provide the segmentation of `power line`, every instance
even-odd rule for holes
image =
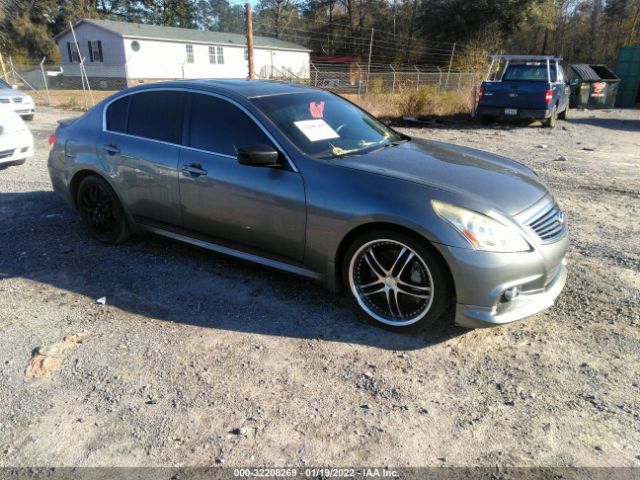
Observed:
[[[305,37],[325,40],[340,41],[344,42],[346,39],[359,40],[368,43],[369,39],[368,37],[359,35],[338,35],[337,38],[328,37],[329,33],[325,33],[292,27],[281,27],[279,33],[293,32],[292,35],[299,35]],[[436,53],[442,53],[448,56],[451,52],[452,48],[432,47],[425,41],[420,41],[420,43],[414,44],[411,48],[415,48]],[[398,48],[404,48],[404,43],[399,41],[394,42],[386,40],[382,40],[374,38],[374,42]],[[269,32],[267,33],[275,35],[277,32]],[[265,28],[264,24],[261,28]]]
[[[451,57],[451,50],[435,49],[431,47],[414,44],[407,50],[404,45],[391,42],[382,41],[378,41],[374,39],[375,53],[377,57],[383,56],[387,58],[394,58],[398,56],[412,57],[419,56],[431,58],[439,63],[445,63],[449,61]],[[281,30],[280,34],[284,34],[298,41],[304,40],[308,43],[317,42],[321,44],[326,43],[333,43],[339,46],[350,46],[363,52],[368,43],[368,39],[357,36],[341,36],[337,38],[333,38],[320,34],[313,34],[300,29],[286,27]],[[275,35],[275,32],[261,32],[262,34]]]

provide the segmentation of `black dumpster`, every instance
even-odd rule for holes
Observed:
[[[617,93],[620,80],[606,65],[571,64],[567,72],[571,90],[570,101],[571,108],[588,108],[592,109],[603,108],[613,108]]]

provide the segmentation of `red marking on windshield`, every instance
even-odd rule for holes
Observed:
[[[317,103],[312,101],[311,103],[310,101],[310,112],[312,117],[315,118],[323,118],[323,114],[325,102],[321,101]]]

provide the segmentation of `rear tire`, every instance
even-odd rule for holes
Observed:
[[[105,244],[121,244],[130,238],[130,232],[124,211],[118,197],[108,183],[97,175],[89,175],[83,179],[78,187],[76,198],[76,204],[82,219],[95,239]]]
[[[448,270],[442,259],[426,240],[419,240],[411,235],[390,231],[381,231],[366,234],[357,239],[348,249],[343,260],[343,285],[361,311],[365,313],[369,322],[382,328],[394,331],[408,331],[437,320],[449,305],[453,297],[453,291]]]
[[[558,117],[557,106],[554,106],[554,107],[551,113],[550,117],[549,117],[543,121],[543,126],[549,128],[555,128],[557,124]]]
[[[568,103],[566,107],[558,116],[558,118],[566,121],[569,117],[569,105]]]
[[[480,123],[483,125],[491,125],[496,122],[496,117],[488,115],[481,115],[480,118]]]

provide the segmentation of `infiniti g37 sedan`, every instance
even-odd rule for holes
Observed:
[[[432,321],[454,303],[456,324],[468,327],[491,326],[516,321],[550,307],[565,284],[568,237],[563,213],[534,171],[514,161],[474,149],[408,137],[393,130],[343,98],[324,91],[285,84],[245,80],[172,82],[136,87],[115,94],[75,121],[63,122],[50,139],[49,171],[54,189],[76,208],[93,236],[101,242],[116,244],[126,241],[130,235],[146,231],[317,280],[333,291],[345,290],[372,322],[387,328],[402,329]]]

